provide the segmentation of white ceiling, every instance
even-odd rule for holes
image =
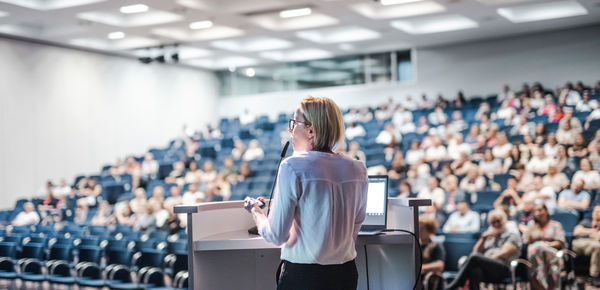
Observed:
[[[245,66],[277,61],[313,59],[334,56],[438,45],[566,28],[600,23],[600,0],[400,0],[380,0],[401,3],[385,6],[373,0],[113,0],[0,0],[0,34],[137,57],[154,56],[164,53],[159,49],[138,49],[178,43],[181,63],[208,69],[222,69],[233,66]],[[122,6],[144,4],[147,8],[141,7],[144,12],[130,14],[122,13]],[[302,14],[302,16],[284,18],[280,11],[300,8],[287,14]],[[190,23],[195,23],[201,29],[190,29]],[[167,54],[177,51],[168,47]]]

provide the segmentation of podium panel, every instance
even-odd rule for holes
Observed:
[[[247,229],[254,225],[252,217],[242,207],[244,201],[232,201],[228,202],[204,203],[191,206],[175,206],[175,213],[186,213],[188,217],[188,226],[190,289],[245,289],[252,290],[276,289],[276,273],[280,260],[280,248],[267,242],[261,237],[248,234]],[[403,232],[388,232],[373,236],[359,236],[356,243],[357,256],[356,260],[359,276],[357,289],[411,289],[416,277],[418,254],[413,236]],[[431,200],[405,199],[396,199],[390,198],[388,204],[388,228],[407,230],[418,235],[418,206],[427,206],[431,204]]]

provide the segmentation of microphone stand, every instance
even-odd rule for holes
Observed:
[[[270,209],[271,201],[273,197],[274,189],[277,183],[278,174],[280,167],[280,165],[287,152],[288,146],[289,148],[290,141],[287,141],[285,144],[280,156],[280,160],[279,160],[277,168],[274,182],[271,189],[266,216],[268,217],[270,212]],[[251,234],[255,235],[259,235],[258,230],[256,226],[252,227],[253,228],[248,229],[248,233]]]

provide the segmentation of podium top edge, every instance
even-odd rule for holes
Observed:
[[[411,207],[418,206],[431,206],[432,204],[432,200],[430,199],[414,198],[389,198],[388,201],[389,202],[396,205]]]

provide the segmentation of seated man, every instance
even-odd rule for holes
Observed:
[[[572,181],[570,189],[566,189],[561,192],[558,199],[558,206],[563,209],[580,210],[587,210],[589,207],[591,198],[589,193],[584,190],[584,181],[580,179],[577,179]]]
[[[14,226],[24,226],[35,225],[39,223],[40,222],[40,218],[38,214],[35,210],[34,204],[30,202],[26,202],[23,206],[23,211],[18,214],[14,219],[12,222],[13,227]]]
[[[444,249],[440,244],[433,242],[431,238],[435,235],[437,228],[437,224],[436,220],[428,217],[421,217],[419,223],[419,238],[422,249],[423,256],[421,273],[424,283],[424,289],[439,289],[443,284],[443,279],[441,275],[444,270],[445,253]]]
[[[489,229],[483,233],[481,237],[474,246],[473,252],[460,269],[457,276],[446,289],[456,289],[461,287],[469,280],[469,289],[480,289],[480,282],[488,282],[495,283],[500,282],[511,276],[509,262],[519,257],[521,250],[522,242],[519,235],[511,231],[507,231],[505,226],[507,219],[506,214],[501,210],[495,209],[488,214]]]
[[[572,245],[573,251],[578,255],[586,255],[591,257],[589,272],[591,277],[593,278],[593,285],[596,287],[600,287],[600,205],[596,205],[593,210],[592,215],[592,219],[584,219],[575,227],[574,232],[575,239],[573,240]]]
[[[480,227],[480,218],[478,213],[470,210],[468,202],[465,200],[459,200],[457,206],[457,210],[450,215],[443,228],[443,232],[450,233],[454,233],[475,232],[479,231]]]

